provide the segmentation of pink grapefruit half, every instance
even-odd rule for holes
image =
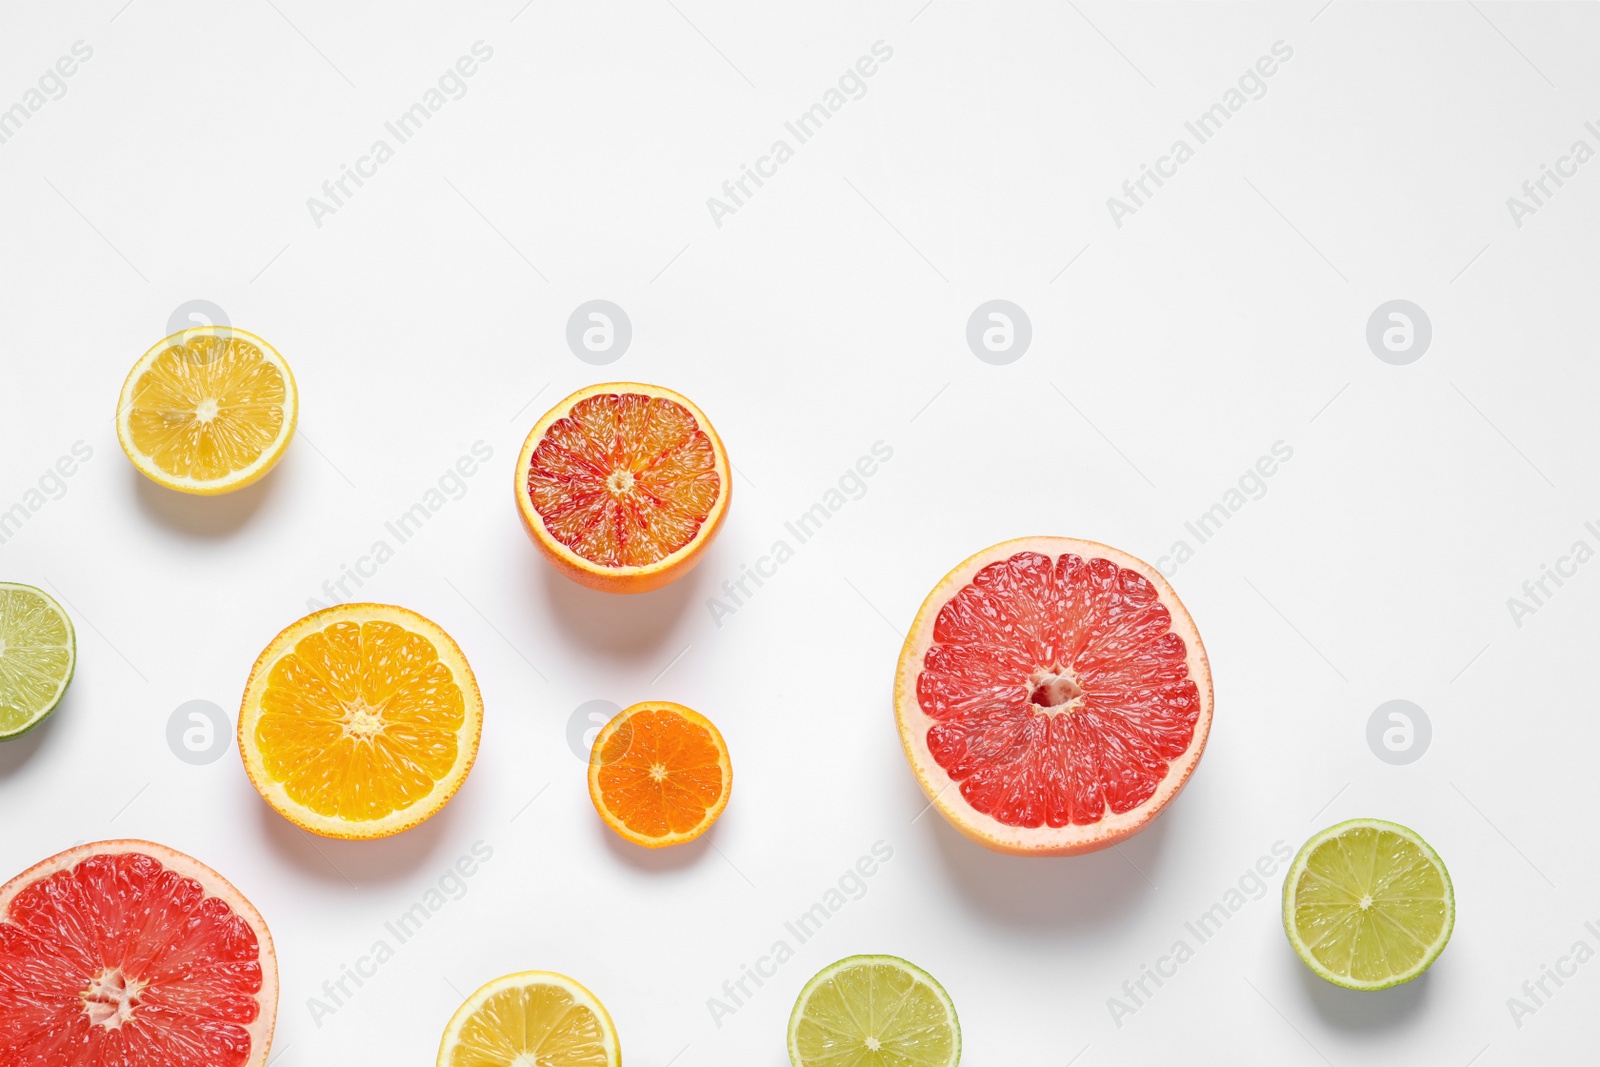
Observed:
[[[1209,664],[1194,622],[1166,580],[1149,564],[1103,544],[1061,537],[1030,537],[1004,542],[979,552],[951,571],[925,599],[902,649],[895,684],[896,715],[907,758],[930,802],[961,832],[993,850],[1026,855],[1077,854],[1110,846],[1144,828],[1184,786],[1201,756],[1211,724],[1213,693]]]
[[[202,863],[162,845],[121,839],[77,846],[39,863],[0,887],[0,1067],[261,1067],[266,1061],[276,1014],[278,979],[272,941],[260,914],[232,885]]]

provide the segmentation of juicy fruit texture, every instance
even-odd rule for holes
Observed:
[[[1453,887],[1442,861],[1420,836],[1405,827],[1380,820],[1360,819],[1338,824],[1314,836],[1299,852],[1285,880],[1284,921],[1289,940],[1306,965],[1326,980],[1355,990],[1381,989],[1409,981],[1427,970],[1448,942],[1454,923]]]
[[[118,412],[118,429],[121,446],[141,472],[168,488],[205,495],[231,491],[254,482],[271,468],[286,450],[298,413],[294,380],[281,356],[259,337],[226,327],[203,327],[178,333],[159,342],[136,364],[124,385]]]
[[[621,1057],[616,1032],[608,1013],[595,996],[574,980],[551,972],[530,971],[505,976],[486,984],[465,1001],[452,1018],[443,1036],[437,1062],[438,1067],[620,1067]]]
[[[1210,722],[1211,679],[1198,633],[1170,586],[1149,566],[1110,547],[1063,538],[1033,538],[994,546],[958,567],[928,598],[902,652],[896,699],[903,741],[925,790],[951,821],[983,843],[1008,851],[1075,852],[1108,845],[1142,827],[1183,784],[1203,749]]]
[[[270,937],[258,913],[225,881],[196,861],[149,842],[120,841],[81,846],[41,864],[0,888],[0,1064],[60,1067],[257,1067],[266,1061],[276,1009],[277,979]]]
[[[621,836],[637,844],[654,847],[684,843],[702,835],[723,812],[731,792],[732,772],[728,751],[719,731],[709,720],[689,708],[668,702],[647,702],[631,706],[615,715],[598,734],[591,750],[589,780],[591,798],[602,819]]]
[[[247,689],[239,723],[241,753],[257,789],[280,813],[305,828],[331,837],[380,837],[412,827],[438,811],[460,785],[476,756],[483,707],[474,677],[458,647],[437,624],[403,608],[354,603],[315,612],[284,630],[257,662]]]
[[[655,588],[686,572],[720,526],[731,487],[726,457],[719,439],[703,414],[684,397],[660,387],[626,383],[592,386],[562,401],[536,424],[525,443],[517,469],[518,511],[535,542],[570,578],[607,591],[634,592]]]
[[[1148,581],[1105,560],[1066,554],[1057,560],[1035,553],[1021,553],[986,567],[939,611],[934,646],[927,652],[917,686],[921,708],[939,723],[928,731],[929,747],[972,806],[1009,825],[1031,826],[1097,823],[1107,812],[1126,812],[1151,798],[1170,761],[1188,749],[1199,708],[1198,692],[1187,674],[1184,643],[1170,629],[1170,615]]]
[[[641,566],[657,562],[690,542],[710,512],[720,490],[711,443],[687,409],[672,400],[631,393],[591,395],[573,406],[565,417],[550,426],[534,453],[527,484],[532,502],[553,537],[586,559],[607,566]]]
[[[959,1063],[961,1047],[959,1022],[948,994],[928,973],[898,957],[862,955],[838,961],[817,974],[801,992],[791,1016],[788,1041],[792,1067],[954,1067]]]
[[[53,598],[32,586],[0,582],[0,741],[21,735],[48,716],[59,703],[73,675],[75,666],[75,634],[69,618]]]

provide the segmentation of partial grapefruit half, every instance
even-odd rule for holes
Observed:
[[[267,1060],[276,1016],[278,977],[272,940],[262,917],[237,889],[210,868],[165,846],[135,839],[82,844],[43,861],[0,887],[0,1064],[58,1067],[261,1067]]]
[[[639,593],[661,588],[690,571],[721,527],[731,496],[731,470],[724,446],[705,414],[686,397],[664,387],[635,383],[608,383],[587,387],[565,398],[542,417],[529,434],[517,461],[515,487],[517,509],[529,536],[556,568],[576,582],[606,592]]]
[[[951,571],[927,597],[902,648],[895,685],[896,716],[907,757],[930,802],[961,832],[993,850],[1026,855],[1073,854],[1109,847],[1144,828],[1184,786],[1201,756],[1211,724],[1213,695],[1209,664],[1196,627],[1172,588],[1155,568],[1113,547],[1065,537],[1032,537],[1003,542],[976,554]]]

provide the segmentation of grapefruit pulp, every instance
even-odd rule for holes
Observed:
[[[200,862],[158,844],[121,839],[78,846],[35,865],[0,888],[0,1064],[58,1067],[260,1067],[266,1062],[275,1020],[278,984],[273,944],[261,915],[232,885]]]
[[[907,758],[930,801],[957,829],[990,849],[1019,854],[1073,854],[1108,847],[1143,828],[1183,787],[1201,755],[1210,727],[1213,695],[1209,665],[1195,625],[1169,584],[1152,566],[1107,545],[1061,537],[1031,537],[998,544],[971,557],[948,574],[925,600],[901,651],[895,686],[896,715]]]

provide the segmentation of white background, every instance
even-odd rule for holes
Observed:
[[[12,506],[79,439],[94,457],[0,549],[0,576],[57,592],[78,623],[79,673],[52,722],[0,751],[1,874],[88,838],[144,836],[191,853],[231,877],[269,919],[283,974],[275,1063],[428,1063],[461,995],[512,969],[554,968],[587,983],[610,1007],[631,1065],[779,1065],[793,996],[821,965],[856,951],[896,952],[937,974],[959,1006],[969,1064],[1113,1064],[1178,1054],[1214,1062],[1500,1064],[1573,1061],[1588,1054],[1600,975],[1591,962],[1518,1027],[1506,1003],[1598,921],[1593,650],[1600,566],[1585,567],[1517,627],[1505,602],[1600,519],[1593,472],[1600,162],[1590,162],[1519,229],[1505,202],[1600,120],[1600,11],[1588,5],[1197,6],[643,3],[457,5],[103,2],[9,6],[0,22],[0,108],[82,39],[94,55],[0,152],[5,221],[0,270],[0,509]],[[1218,688],[1211,744],[1189,788],[1153,827],[1118,850],[1058,861],[1004,858],[967,843],[925,808],[895,734],[889,691],[902,631],[937,578],[972,551],[1008,537],[1049,532],[1103,540],[1155,561],[1278,440],[1294,457],[1172,578],[1205,635]],[[206,767],[180,762],[165,741],[172,709],[198,698],[234,711],[257,653],[479,439],[495,458],[359,592],[436,618],[471,657],[488,704],[481,756],[457,799],[423,828],[378,844],[312,840],[265,808],[232,752]],[[581,385],[620,377],[671,385],[710,413],[740,473],[727,526],[697,572],[661,593],[613,599],[573,586],[542,563],[514,517],[510,470],[524,434],[547,405]],[[1276,843],[1355,815],[1389,818],[1419,829],[1450,864],[1460,909],[1454,940],[1425,979],[1383,994],[1349,994],[1314,979],[1289,951],[1278,920],[1279,877],[1120,1027],[1106,1005]],[[269,479],[221,500],[187,499],[145,483],[120,454],[111,421],[123,376],[183,302],[199,297],[279,347],[301,385],[301,433]],[[657,856],[623,845],[598,824],[566,734],[579,705],[683,700],[722,726],[737,769],[732,804],[704,841]],[[866,489],[719,629],[706,602],[880,439],[895,451]],[[895,853],[854,900],[719,1029],[706,1003],[880,839]],[[1267,86],[1119,229],[1105,204],[1279,40],[1294,50]],[[305,204],[480,39],[494,56],[347,204],[316,227]],[[880,39],[894,56],[745,206],[716,226],[705,204]],[[494,858],[340,1010],[315,1022],[307,1004],[480,839]],[[618,302],[633,320],[633,346],[609,368],[580,363],[563,340],[568,314],[593,297]],[[1033,346],[1008,367],[980,363],[964,342],[967,316],[992,297],[1027,309]],[[1391,367],[1367,350],[1367,316],[1396,297],[1426,309],[1435,338],[1419,362]],[[1427,710],[1435,737],[1420,762],[1385,765],[1364,739],[1372,709],[1400,697]]]

